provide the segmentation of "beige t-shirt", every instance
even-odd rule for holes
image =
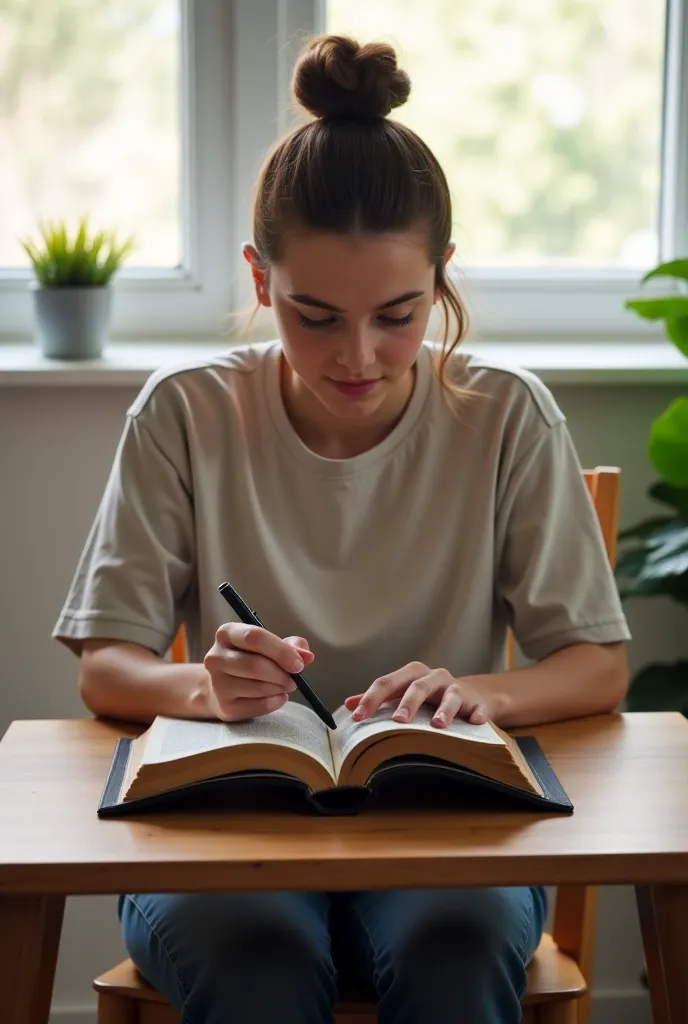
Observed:
[[[459,676],[503,669],[506,626],[510,624],[525,655],[538,660],[571,643],[619,641],[630,638],[597,521],[564,418],[547,388],[533,374],[502,368],[460,351],[452,357],[449,374],[469,392],[456,413],[447,403],[433,369],[429,343],[419,352],[415,388],[401,420],[378,446],[351,459],[333,460],[317,455],[303,444],[286,415],[279,388],[281,347],[277,341],[232,349],[222,358],[154,373],[131,406],[106,490],[54,635],[78,652],[82,638],[105,637],[138,643],[163,655],[182,621],[187,625],[192,660],[202,661],[220,624],[237,619],[216,588],[228,579],[274,634],[306,636],[316,656],[306,675],[331,708],[381,675],[416,659]]]

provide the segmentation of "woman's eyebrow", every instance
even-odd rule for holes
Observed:
[[[417,290],[415,291],[408,291],[384,303],[376,308],[376,311],[384,310],[423,296],[425,291],[421,290]]]
[[[343,312],[338,307],[310,295],[297,293],[289,293],[289,298],[293,301],[303,305],[310,306],[327,310],[338,313]]]
[[[294,293],[289,293],[289,298],[293,301],[303,305],[315,307],[337,313],[343,312],[340,308],[308,294]],[[375,311],[379,311],[390,308],[419,297],[423,296],[424,290],[415,290],[406,292],[379,305]]]

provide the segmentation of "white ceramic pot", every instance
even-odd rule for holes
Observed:
[[[111,287],[46,288],[36,285],[33,290],[34,304],[35,339],[43,354],[48,358],[70,360],[85,360],[98,358],[102,353],[107,341],[110,317],[111,299]]]

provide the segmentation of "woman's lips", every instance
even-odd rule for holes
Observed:
[[[373,389],[378,382],[380,378],[357,381],[346,381],[329,378],[330,382],[343,394],[353,396],[359,396],[367,394]]]

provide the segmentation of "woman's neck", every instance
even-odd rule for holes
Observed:
[[[330,459],[343,459],[352,458],[371,449],[384,440],[401,419],[413,392],[416,375],[415,366],[400,380],[382,405],[369,416],[362,420],[347,422],[329,412],[316,397],[305,388],[299,378],[291,369],[282,354],[281,361],[281,389],[285,410],[292,425],[304,444],[314,453]]]

